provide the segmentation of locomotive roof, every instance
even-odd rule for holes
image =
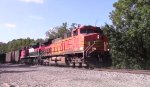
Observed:
[[[74,29],[74,30],[78,29],[87,28],[93,28],[100,29],[100,27],[88,25],[83,25],[85,26],[80,26]]]
[[[53,42],[51,41],[54,39],[49,39],[45,40],[42,44],[47,45]]]
[[[38,47],[39,45],[39,43],[32,43],[30,46],[34,48]]]

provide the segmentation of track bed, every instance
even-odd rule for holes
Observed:
[[[60,67],[42,66],[39,65],[31,66],[16,64],[2,64],[4,65],[0,65],[0,87],[10,87],[8,86],[13,85],[16,87],[149,87],[150,83],[150,75],[146,73],[141,73],[142,72],[149,72],[147,71],[138,71],[136,72],[140,72],[139,74],[131,73],[130,74],[131,70],[128,70],[130,72],[126,73],[128,72],[123,72],[127,70],[120,70],[100,69],[96,69],[92,70],[81,68],[74,68],[76,69],[65,67]]]

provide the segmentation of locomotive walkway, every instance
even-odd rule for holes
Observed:
[[[75,69],[63,67],[59,67],[43,66],[29,66],[25,65],[9,64],[1,64],[0,67],[0,87],[11,87],[9,86],[16,87],[149,87],[150,85],[150,76],[149,71],[141,71],[138,74],[139,71],[123,70],[118,71],[116,70],[104,69],[100,69],[88,70],[75,68]],[[142,72],[148,72],[146,73],[141,73]]]

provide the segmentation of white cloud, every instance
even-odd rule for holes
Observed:
[[[6,27],[9,28],[16,28],[16,25],[15,24],[7,23],[3,25]]]
[[[44,0],[20,0],[20,1],[28,3],[32,3],[43,4],[44,2]]]
[[[45,19],[41,16],[29,16],[29,18],[37,20],[42,20]]]

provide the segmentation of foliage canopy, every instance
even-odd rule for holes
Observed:
[[[108,28],[114,31],[113,32],[110,36],[111,54],[112,52],[113,64],[114,66],[120,68],[125,68],[144,69],[150,69],[150,28],[150,0],[119,0],[118,2],[114,3],[113,7],[114,5],[115,10],[111,12],[110,17],[113,23],[113,28]]]

